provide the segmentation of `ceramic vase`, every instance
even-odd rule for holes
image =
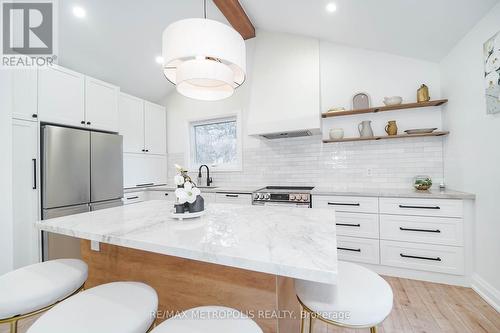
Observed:
[[[390,136],[392,136],[397,135],[398,129],[396,122],[397,121],[392,120],[390,121],[388,121],[388,123],[385,128],[386,133]]]
[[[372,137],[374,136],[373,131],[371,125],[371,121],[362,121],[362,122],[358,124],[358,130],[361,138],[362,137]]]
[[[193,203],[189,203],[188,206],[189,212],[192,213],[200,212],[204,210],[204,200],[202,196],[200,195],[198,195],[196,199]]]

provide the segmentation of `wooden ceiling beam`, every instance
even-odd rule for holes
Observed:
[[[238,0],[213,0],[214,3],[223,14],[235,30],[237,30],[245,40],[255,37],[255,29],[252,23],[246,14],[243,8]]]

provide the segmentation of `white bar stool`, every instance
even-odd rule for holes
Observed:
[[[261,328],[252,320],[238,310],[226,307],[218,306],[203,306],[187,310],[165,321],[151,331],[150,333],[219,333],[227,332],[250,333],[262,333]]]
[[[312,319],[316,318],[328,324],[355,329],[364,328],[369,328],[372,333],[377,332],[376,326],[382,322],[390,314],[393,304],[393,291],[387,282],[377,274],[359,265],[346,262],[339,262],[338,270],[339,270],[337,285],[323,284],[300,280],[295,280],[295,286],[297,297],[304,310],[309,316],[309,332],[312,332]],[[301,332],[304,331],[305,319],[302,315]]]
[[[27,333],[145,333],[150,329],[154,321],[158,305],[158,299],[156,291],[148,285],[137,282],[115,282],[97,286],[86,290],[57,304],[43,315],[28,329]]]
[[[60,301],[80,291],[87,278],[88,272],[88,268],[85,262],[75,259],[60,259],[35,264],[23,267],[0,276],[0,324],[5,323],[10,323],[10,333],[17,333],[17,324],[19,320],[32,316],[47,310]]]

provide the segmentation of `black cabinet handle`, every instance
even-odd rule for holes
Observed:
[[[39,116],[36,114],[32,114],[32,118],[36,118]]]
[[[410,255],[406,255],[402,253],[400,253],[400,256],[404,258],[408,258],[417,259],[426,260],[437,261],[441,261],[441,258],[439,257],[434,257],[436,258],[430,257],[414,256]]]
[[[336,223],[336,225],[341,226],[357,227],[359,227],[362,225],[358,224],[354,224],[340,223]]]
[[[347,248],[343,247],[337,247],[338,250],[350,251],[355,252],[361,252],[361,249],[358,248],[358,249]]]
[[[136,187],[151,186],[155,184],[153,183],[147,183],[143,184],[137,184]]]
[[[328,202],[328,205],[346,206],[360,206],[360,203],[340,203],[332,202]]]
[[[148,148],[147,150],[146,148],[145,152],[149,152]]]
[[[125,198],[128,200],[137,199],[140,197],[136,196],[131,196],[133,197],[129,197]]]
[[[81,124],[85,124],[85,121],[81,121]]]
[[[399,208],[419,209],[433,209],[438,210],[441,208],[438,206],[421,206],[403,205],[399,205]]]
[[[227,197],[233,198],[237,198],[240,196],[233,194],[234,195],[229,194],[224,195]]]
[[[89,121],[85,124],[90,125],[91,125],[91,122]]]
[[[400,230],[405,231],[409,231],[426,232],[435,233],[439,233],[442,232],[438,229],[433,230],[427,229],[419,229],[409,228],[399,227]]]
[[[145,152],[145,149],[142,149],[142,152]]]
[[[37,169],[36,158],[34,158],[32,159],[33,167],[33,184],[32,189],[37,189]]]
[[[168,193],[164,193],[165,196],[168,196],[170,194]]]

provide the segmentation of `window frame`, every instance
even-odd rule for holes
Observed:
[[[216,165],[208,165],[211,171],[216,172],[233,172],[242,171],[242,133],[241,128],[240,113],[236,113],[232,114],[227,114],[220,116],[214,116],[200,119],[190,120],[188,123],[189,141],[187,158],[188,156],[188,168],[190,172],[197,172],[201,164],[197,163],[195,158],[196,150],[195,126],[214,124],[235,121],[236,125],[236,163],[232,164]]]

